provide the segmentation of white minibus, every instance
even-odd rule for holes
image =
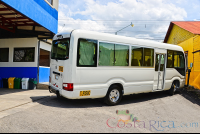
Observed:
[[[178,88],[182,88],[185,84],[186,66],[184,51],[180,46],[139,39],[103,33],[80,30],[74,30],[66,33],[60,33],[54,36],[52,45],[51,58],[50,81],[49,89],[51,93],[55,93],[59,99],[59,97],[64,97],[70,99],[102,98],[109,105],[115,105],[119,103],[124,95],[162,91],[167,90],[172,96]]]

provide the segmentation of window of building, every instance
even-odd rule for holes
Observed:
[[[35,48],[34,47],[32,48],[14,48],[14,55],[13,62],[34,62],[35,58]]]
[[[52,5],[53,5],[53,0],[46,0]]]
[[[0,48],[0,62],[9,62],[9,48]]]
[[[80,67],[96,67],[97,65],[97,42],[96,40],[84,39],[79,39],[78,42],[78,49],[77,66]]]

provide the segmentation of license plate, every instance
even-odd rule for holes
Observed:
[[[57,75],[55,75],[55,79],[58,80],[59,78],[59,76]]]
[[[80,96],[90,96],[91,91],[80,91]]]

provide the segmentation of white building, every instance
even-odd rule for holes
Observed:
[[[49,82],[50,62],[51,40],[57,32],[58,28],[58,6],[59,0],[0,0],[0,77],[3,78],[17,77],[20,78],[36,78],[40,82]]]

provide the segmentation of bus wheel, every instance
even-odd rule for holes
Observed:
[[[59,92],[56,93],[57,99],[62,99],[63,98],[60,94]]]
[[[179,88],[179,84],[177,82],[173,82],[171,87],[169,91],[168,89],[168,93],[171,95],[174,95],[175,93]]]
[[[116,85],[112,85],[109,89],[105,98],[104,97],[104,102],[109,105],[112,106],[119,104],[122,98],[122,91],[120,87]]]

